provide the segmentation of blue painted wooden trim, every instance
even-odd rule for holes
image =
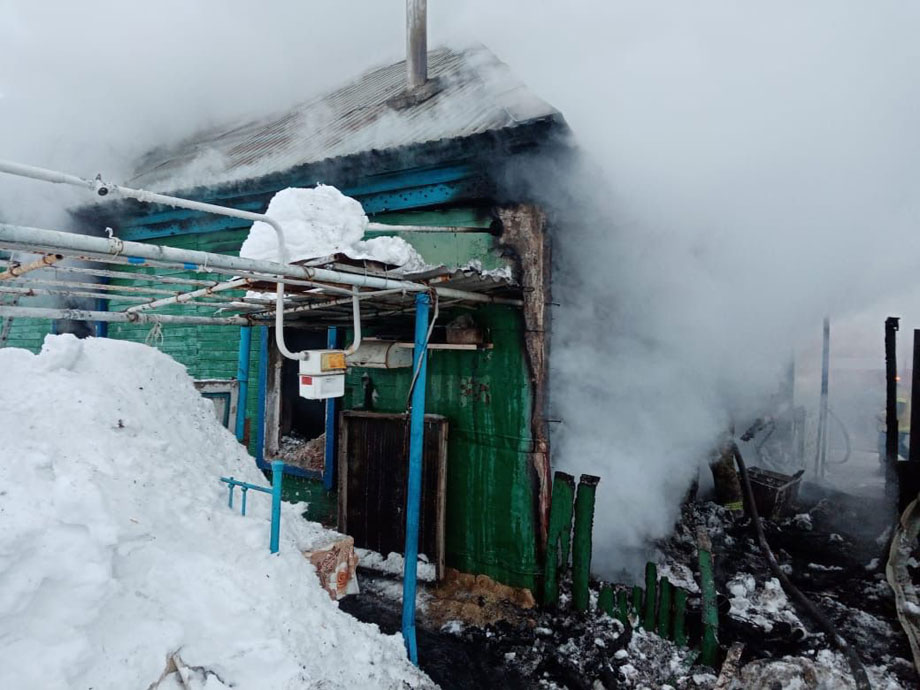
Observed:
[[[359,189],[344,189],[345,193],[358,199],[367,214],[416,209],[484,197],[487,193],[488,185],[483,178],[477,176],[444,182],[436,182],[377,192],[363,192]],[[144,222],[132,227],[127,223],[118,233],[123,240],[142,241],[157,238],[190,234],[199,234],[221,231],[247,229],[252,223],[243,219],[204,215],[196,212],[182,211],[169,214],[180,216],[176,221],[156,225],[152,215],[138,220]],[[235,208],[254,211],[263,211],[267,200],[255,202],[243,202],[233,204]]]
[[[412,404],[410,418],[409,470],[408,475],[403,583],[402,632],[410,661],[417,666],[418,662],[415,622],[417,580],[418,543],[421,494],[427,364],[427,344],[429,297],[428,293],[416,293],[415,335],[413,355],[413,372],[418,372],[412,393]]]
[[[421,186],[454,182],[478,176],[477,170],[471,165],[464,164],[414,169],[371,176],[360,184],[341,188],[344,194],[355,197],[395,191]],[[314,177],[288,175],[270,186],[251,188],[222,195],[201,194],[198,200],[228,205],[241,210],[262,211],[267,204],[267,198],[281,189],[289,187],[312,187],[318,182]],[[181,209],[171,209],[125,219],[120,228],[119,237],[129,228],[144,228],[156,224],[185,220],[203,216],[200,212]]]
[[[259,326],[259,333],[260,345],[259,358],[258,381],[257,425],[256,462],[260,469],[268,469],[264,462],[265,426],[265,410],[268,380],[268,341],[269,335],[267,326]]]
[[[337,424],[336,424],[339,401],[335,397],[326,400],[325,419],[325,437],[323,483],[325,491],[331,491],[335,488],[336,472]],[[327,348],[332,349],[338,349],[338,329],[330,326],[327,330]]]
[[[245,432],[246,402],[248,398],[248,388],[250,365],[251,327],[243,326],[240,330],[240,336],[238,358],[237,380],[239,385],[237,410],[235,422],[235,429],[237,440],[243,442]]]

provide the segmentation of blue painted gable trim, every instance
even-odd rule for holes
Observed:
[[[471,165],[452,165],[422,170],[410,170],[371,177],[357,185],[343,188],[344,193],[359,200],[368,214],[421,208],[488,197],[491,187],[483,174]],[[251,223],[241,219],[213,216],[185,210],[167,210],[128,219],[119,228],[118,234],[121,239],[139,241],[181,235],[249,228]],[[276,189],[253,196],[243,191],[234,199],[222,199],[227,205],[243,210],[263,212],[274,192],[289,186],[313,186],[317,181],[307,181],[293,176],[286,180],[280,180]]]

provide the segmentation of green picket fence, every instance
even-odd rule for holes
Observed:
[[[588,610],[591,543],[596,487],[600,478],[582,474],[576,489],[573,475],[557,471],[554,476],[544,576],[543,606],[556,607],[559,601],[559,584],[568,566],[570,549],[572,566],[572,604],[575,611],[584,613]],[[597,605],[598,611],[621,621],[624,625],[642,628],[682,646],[688,646],[687,608],[688,590],[673,585],[667,578],[659,578],[656,563],[646,564],[645,587],[607,584],[600,589]],[[702,531],[698,536],[698,559],[701,582],[701,633],[699,659],[702,664],[715,667],[719,656],[718,633],[718,617],[711,548],[708,537]]]

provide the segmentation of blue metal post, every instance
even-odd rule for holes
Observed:
[[[108,337],[108,322],[104,321],[96,321],[94,324],[94,336],[98,338],[103,338]],[[96,299],[95,308],[98,311],[109,311],[109,304],[108,300],[102,299]],[[100,283],[105,284],[109,284],[111,280],[107,277],[101,277]]]
[[[271,554],[279,552],[279,536],[280,532],[281,508],[282,486],[283,480],[284,462],[280,460],[273,460],[271,464],[272,466],[272,497],[271,520],[270,547]]]
[[[428,293],[416,293],[416,307],[413,372],[418,371],[411,400],[409,462],[406,515],[406,533],[403,586],[402,632],[410,661],[417,665],[418,661],[415,624],[419,522],[422,475],[422,460],[426,388],[428,316],[430,299]]]
[[[256,443],[256,459],[259,466],[264,465],[265,410],[268,380],[268,347],[269,339],[268,326],[259,326],[260,348],[258,378],[258,393]]]
[[[243,326],[240,330],[237,379],[239,384],[235,430],[238,441],[242,443],[245,433],[245,419],[248,396],[248,387],[250,364],[251,327]]]
[[[338,406],[338,398],[330,398],[326,400],[325,419],[325,438],[323,484],[326,491],[331,491],[335,486],[335,469],[337,432],[336,421]],[[338,348],[338,331],[336,327],[328,327],[327,332],[327,348],[334,349]]]

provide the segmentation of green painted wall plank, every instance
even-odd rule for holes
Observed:
[[[426,412],[444,415],[449,421],[446,538],[447,564],[466,572],[483,573],[509,585],[533,588],[538,571],[533,470],[529,455],[533,447],[530,429],[532,395],[523,349],[523,326],[521,314],[512,308],[487,306],[475,311],[475,317],[491,334],[494,349],[479,352],[431,351]],[[346,378],[345,409],[353,409],[363,402],[361,376],[368,373],[379,395],[374,409],[384,412],[404,412],[411,374],[411,369],[386,370],[352,368]]]

